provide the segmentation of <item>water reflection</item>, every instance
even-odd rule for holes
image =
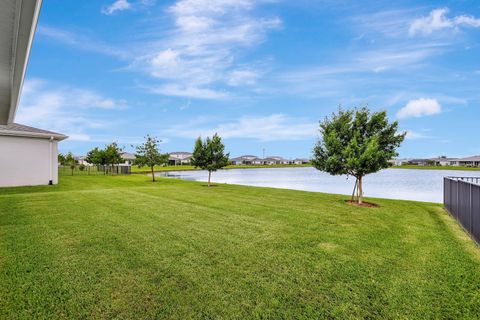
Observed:
[[[212,176],[212,180],[217,183],[222,183],[280,188],[341,194],[351,194],[355,181],[354,177],[334,176],[318,171],[313,168],[305,168],[279,168],[257,169],[242,169],[222,170],[215,172]],[[394,169],[386,169],[374,174],[369,175],[364,178],[364,188],[365,196],[384,198],[437,202],[443,202],[443,176],[480,176],[480,172],[470,171],[436,170]],[[200,171],[177,171],[166,173],[158,173],[161,175],[195,181],[207,181],[208,176],[206,172]]]

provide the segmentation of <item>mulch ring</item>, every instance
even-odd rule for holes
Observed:
[[[374,208],[378,207],[380,206],[374,203],[366,202],[365,201],[361,204],[359,204],[355,201],[349,200],[345,200],[346,203],[350,205],[359,207]]]

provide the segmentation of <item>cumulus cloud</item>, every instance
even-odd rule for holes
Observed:
[[[397,118],[401,119],[413,117],[419,117],[432,115],[442,113],[442,107],[439,102],[435,99],[425,98],[419,98],[421,99],[411,100],[402,108],[397,112]]]
[[[227,139],[231,138],[252,139],[263,141],[305,140],[315,137],[318,130],[318,125],[301,118],[296,118],[281,114],[275,114],[266,116],[245,116],[237,120],[223,123],[209,127],[191,128],[196,125],[190,123],[179,126],[176,126],[166,131],[170,134],[188,138],[195,138],[199,136],[210,136],[216,133]]]
[[[429,15],[415,20],[410,24],[409,33],[411,35],[421,34],[426,35],[432,34],[433,32],[442,30],[447,29],[452,29],[464,26],[477,28],[480,27],[480,18],[476,18],[472,16],[463,15],[457,16],[451,18],[447,17],[449,10],[448,8],[440,8],[431,11]]]
[[[131,3],[128,2],[128,0],[117,0],[110,5],[102,8],[101,12],[104,14],[109,15],[111,15],[118,11],[123,11],[131,9],[132,7]]]
[[[46,128],[69,135],[71,140],[90,140],[89,130],[107,127],[112,122],[112,118],[106,119],[102,119],[98,114],[92,115],[92,109],[101,110],[108,113],[108,110],[115,111],[126,107],[126,101],[124,100],[110,98],[91,90],[63,85],[59,85],[40,79],[30,79],[25,82],[22,93],[21,101],[16,119],[19,123]]]

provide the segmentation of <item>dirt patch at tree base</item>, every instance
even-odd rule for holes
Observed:
[[[346,203],[353,206],[363,207],[370,208],[376,208],[380,206],[374,203],[366,202],[361,203],[363,204],[359,204],[355,201],[349,200],[345,200]]]

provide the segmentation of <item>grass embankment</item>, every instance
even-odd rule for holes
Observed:
[[[476,167],[458,166],[428,166],[408,165],[404,165],[400,166],[394,166],[391,168],[398,169],[409,169],[430,170],[450,170],[469,171],[479,171],[480,167]]]
[[[310,167],[310,164],[298,165],[285,165],[228,165],[223,169],[245,169],[268,168],[289,168],[306,167]],[[199,169],[189,165],[179,165],[177,166],[155,166],[154,169],[156,172],[169,171],[184,171],[199,170]],[[150,173],[149,168],[144,167],[140,167],[133,165],[131,169],[133,173]]]
[[[152,184],[144,175],[129,176],[84,176],[62,177],[60,186],[52,186],[0,189],[0,318],[134,318],[138,319],[167,318],[235,318],[240,319],[263,318],[413,318],[478,318],[480,314],[480,251],[438,204],[374,199],[380,208],[360,208],[346,204],[344,196],[275,189],[225,185],[209,188],[200,183],[166,178]]]

